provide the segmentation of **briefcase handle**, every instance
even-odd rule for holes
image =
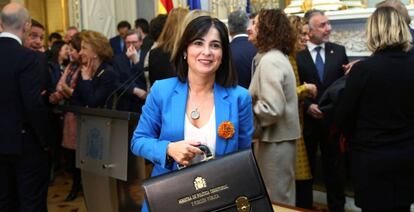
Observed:
[[[213,156],[208,146],[202,144],[198,146],[199,149],[204,152],[205,156],[204,160],[201,161],[207,161],[213,158]]]
[[[200,150],[204,152],[204,157],[200,162],[200,163],[203,162],[208,161],[212,159],[214,159],[214,157],[211,152],[208,146],[202,144],[198,146],[197,146]],[[188,167],[177,163],[177,166],[179,170]]]

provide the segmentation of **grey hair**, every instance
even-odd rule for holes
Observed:
[[[229,14],[228,19],[228,26],[230,34],[237,34],[246,33],[247,31],[247,30],[249,19],[246,13],[246,12],[239,10],[240,11],[235,11]]]
[[[316,15],[325,15],[324,11],[316,9],[313,9],[308,11],[304,14],[304,18],[306,22],[308,22],[309,29],[312,29],[313,27],[311,23],[310,24],[310,19]]]
[[[139,33],[136,31],[131,29],[127,31],[125,38],[131,35],[135,35],[133,34],[137,35],[138,38],[141,42],[143,39],[141,33]]]
[[[7,14],[2,11],[0,15],[0,21],[4,29],[5,28],[10,28],[14,30],[18,30],[22,29],[27,22],[30,21],[30,17],[27,9],[26,8],[22,8],[17,11],[13,13]]]

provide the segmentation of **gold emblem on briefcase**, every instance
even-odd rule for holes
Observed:
[[[243,196],[241,196],[237,198],[235,202],[237,207],[237,211],[240,212],[250,212],[250,204],[247,197]]]
[[[203,189],[201,188],[205,188],[207,187],[205,179],[201,177],[196,177],[194,181],[194,186],[196,190]]]

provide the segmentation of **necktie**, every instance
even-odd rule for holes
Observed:
[[[322,47],[319,46],[315,48],[315,50],[317,53],[315,63],[316,68],[318,72],[318,76],[319,76],[321,82],[323,81],[324,73],[324,63],[321,56],[320,51]]]

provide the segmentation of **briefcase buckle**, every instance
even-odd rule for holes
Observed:
[[[235,202],[237,207],[237,211],[240,212],[250,212],[250,204],[247,197],[243,196],[241,196],[237,198]]]

